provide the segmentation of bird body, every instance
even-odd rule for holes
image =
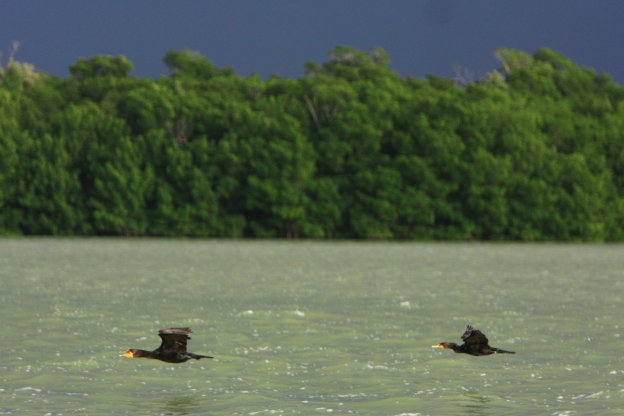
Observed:
[[[443,342],[432,346],[433,348],[450,349],[457,353],[464,353],[475,356],[480,356],[500,353],[515,354],[515,352],[503,350],[501,349],[489,346],[489,342],[486,336],[479,330],[475,329],[468,325],[466,330],[461,338],[464,342],[461,346],[455,343]]]
[[[181,363],[191,359],[214,358],[210,356],[200,355],[187,352],[187,341],[192,338],[188,335],[193,332],[188,328],[169,328],[158,331],[162,340],[161,344],[157,349],[150,351],[135,349],[131,349],[125,350],[123,356],[127,358],[144,358],[157,359],[165,362],[174,363]]]

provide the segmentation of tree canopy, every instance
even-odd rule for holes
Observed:
[[[96,56],[74,63],[66,80],[36,70],[29,64],[13,61],[0,69],[0,234],[79,235],[160,235],[164,236],[504,240],[621,241],[624,237],[624,88],[606,75],[578,66],[559,53],[543,47],[532,55],[503,47],[495,51],[501,67],[470,83],[431,75],[423,79],[401,77],[390,68],[390,56],[380,47],[368,53],[344,46],[331,50],[325,63],[308,62],[301,78],[239,76],[230,68],[219,68],[207,58],[191,50],[168,51],[163,60],[172,74],[155,79],[132,77],[133,64],[124,56]]]

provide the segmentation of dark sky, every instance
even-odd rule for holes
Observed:
[[[36,68],[63,77],[68,76],[68,67],[80,57],[89,57],[100,54],[124,55],[135,64],[134,75],[155,77],[169,74],[161,59],[170,50],[189,48],[206,56],[219,66],[232,66],[239,75],[248,75],[254,72],[264,76],[276,73],[283,76],[300,77],[307,61],[325,62],[328,51],[339,45],[352,46],[367,52],[378,45],[388,51],[393,69],[405,76],[422,77],[430,73],[451,78],[459,64],[464,74],[477,78],[499,66],[492,53],[496,47],[509,47],[533,53],[543,45],[567,56],[577,64],[610,74],[618,83],[624,83],[624,0],[201,0],[0,0],[0,47],[4,65],[13,40],[21,43],[16,59],[34,64]]]

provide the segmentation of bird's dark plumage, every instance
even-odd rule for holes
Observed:
[[[181,363],[191,359],[212,358],[214,357],[195,354],[187,352],[187,341],[192,338],[188,335],[193,332],[188,328],[169,328],[158,331],[162,340],[161,345],[156,350],[150,351],[135,349],[126,350],[123,356],[127,358],[147,358],[156,359],[171,363]]]
[[[435,348],[451,349],[457,353],[464,353],[476,356],[488,355],[498,353],[502,353],[515,354],[515,352],[503,350],[498,348],[490,347],[487,337],[479,330],[475,329],[468,325],[466,330],[461,337],[465,344],[460,345],[453,343],[444,342],[431,346]]]

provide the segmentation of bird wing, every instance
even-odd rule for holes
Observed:
[[[472,328],[471,326],[468,326],[461,338],[466,344],[475,344],[488,345],[488,339],[480,330]]]
[[[159,335],[162,340],[161,346],[158,348],[164,352],[186,352],[187,345],[187,341],[192,338],[188,334],[193,333],[189,328],[167,328],[159,331]]]

